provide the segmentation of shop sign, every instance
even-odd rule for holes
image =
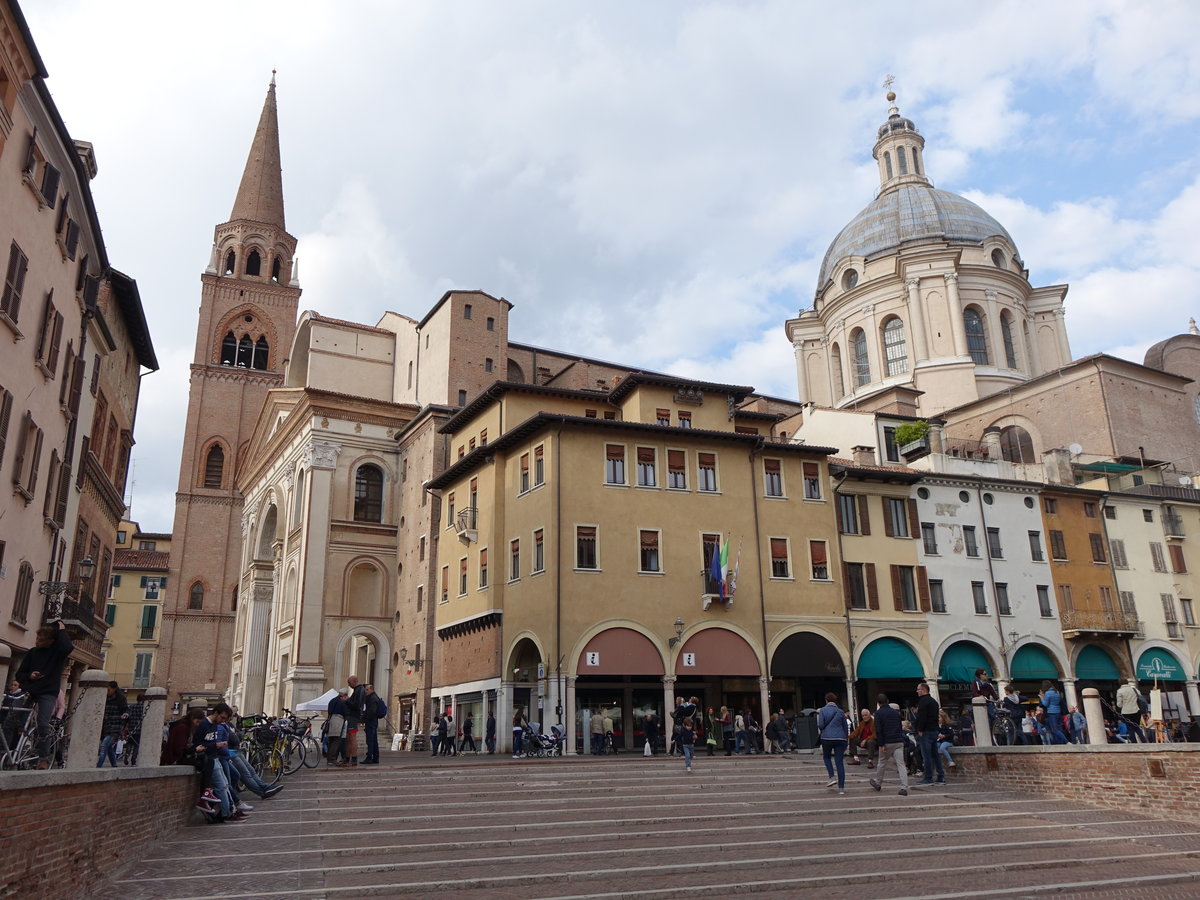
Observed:
[[[1156,678],[1162,680],[1179,680],[1180,670],[1179,666],[1165,660],[1159,656],[1155,656],[1148,661],[1138,666],[1138,675],[1141,680],[1152,680]]]
[[[685,667],[694,667],[696,664],[696,655],[692,652],[687,652],[682,655],[682,665]]]
[[[600,666],[600,654],[596,651],[589,651],[586,655],[585,665],[590,666]]]

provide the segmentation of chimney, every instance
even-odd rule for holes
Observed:
[[[865,466],[871,466],[876,464],[874,447],[863,445],[856,445],[851,448],[853,460],[856,465]]]

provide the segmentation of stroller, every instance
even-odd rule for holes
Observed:
[[[543,758],[550,756],[561,756],[565,739],[562,726],[554,724],[551,728],[551,735],[542,734],[540,723],[530,722],[524,737],[526,756]]]

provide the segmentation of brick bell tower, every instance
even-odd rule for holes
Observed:
[[[274,72],[229,220],[216,227],[211,259],[203,275],[194,360],[190,368],[190,391],[176,502],[171,557],[156,683],[168,687],[169,700],[218,699],[228,686],[241,551],[243,498],[236,487],[246,447],[269,389],[283,385],[286,358],[294,336],[300,291],[294,259],[297,241],[285,229]]]

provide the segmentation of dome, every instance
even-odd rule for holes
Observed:
[[[933,188],[926,183],[917,182],[898,185],[885,191],[850,221],[832,242],[821,265],[817,288],[818,292],[828,283],[838,262],[849,256],[873,257],[917,243],[932,241],[979,244],[989,237],[1000,235],[1016,248],[1006,229],[979,206],[958,195]]]

